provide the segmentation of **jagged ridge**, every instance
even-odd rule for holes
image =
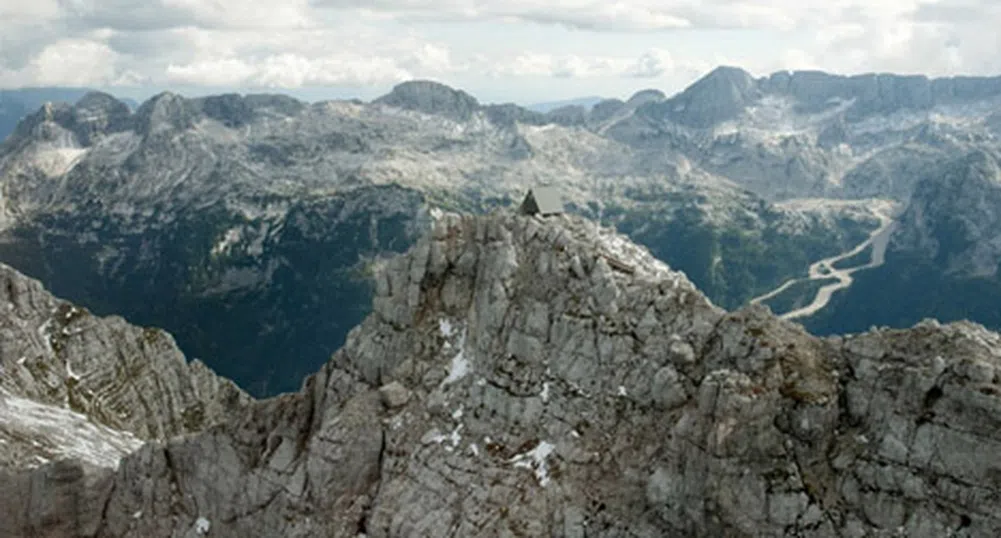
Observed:
[[[461,217],[452,215],[436,220],[432,234],[378,270],[374,313],[350,334],[346,346],[296,394],[256,403],[214,431],[161,445],[149,444],[125,459],[117,473],[99,475],[99,487],[80,479],[46,480],[55,467],[10,477],[7,483],[27,494],[8,496],[0,508],[8,532],[36,529],[51,536],[183,535],[211,523],[212,536],[400,536],[619,535],[642,536],[895,536],[997,536],[1001,523],[990,502],[1001,490],[994,461],[981,456],[1001,449],[1000,337],[972,324],[924,324],[913,329],[820,340],[756,307],[729,314],[714,307],[685,279],[622,238],[572,216],[543,220],[519,216]],[[39,515],[30,509],[53,495],[70,495],[84,506],[105,506],[102,517],[81,522],[58,510]]]

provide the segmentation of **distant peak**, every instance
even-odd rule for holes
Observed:
[[[754,78],[746,71],[740,68],[728,66],[720,66],[699,79],[680,94],[669,101],[670,106],[666,107],[667,115],[674,121],[694,127],[705,128],[736,117],[759,95]]]
[[[666,99],[666,95],[662,91],[655,89],[645,89],[635,93],[627,102],[628,104],[637,106],[651,102],[662,101]]]
[[[196,113],[190,102],[179,95],[166,90],[152,97],[140,106],[135,115],[137,131],[145,135],[169,129],[183,129],[188,127],[193,123]]]
[[[706,82],[725,81],[736,86],[746,88],[754,84],[754,78],[750,73],[739,67],[723,65],[715,68],[692,85],[694,87]]]
[[[80,143],[86,146],[90,145],[97,139],[107,134],[128,129],[131,125],[131,112],[128,105],[109,94],[92,90],[78,100],[72,108],[73,121],[68,125],[77,136]]]
[[[397,84],[391,92],[426,91],[433,91],[455,93],[465,93],[461,91],[441,82],[428,79],[416,79]]]
[[[455,89],[442,83],[429,80],[413,80],[396,85],[390,93],[375,100],[374,103],[381,104],[443,116],[458,120],[467,120],[480,106],[478,102],[473,96],[463,91]]]
[[[75,103],[74,107],[81,108],[90,108],[94,107],[111,108],[119,104],[124,105],[115,97],[107,93],[99,91],[89,91]]]

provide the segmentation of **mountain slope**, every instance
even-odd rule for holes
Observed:
[[[91,93],[75,105],[50,105],[26,119],[0,149],[0,259],[43,281],[55,292],[102,314],[118,313],[137,323],[160,326],[173,333],[184,350],[258,396],[293,391],[307,373],[315,371],[367,313],[372,291],[364,275],[380,256],[405,250],[426,228],[431,207],[477,212],[514,204],[531,185],[559,184],[571,211],[620,224],[667,261],[685,269],[719,303],[730,308],[802,271],[812,255],[832,256],[863,238],[874,221],[864,207],[832,219],[801,211],[778,210],[733,183],[677,161],[650,162],[627,146],[584,128],[548,123],[548,117],[509,105],[481,105],[469,95],[435,83],[410,82],[373,104],[334,102],[311,105],[277,95],[224,95],[190,100],[166,92],[147,101],[133,114],[110,96]],[[707,250],[679,247],[669,238],[684,235],[695,238],[707,231],[716,236]],[[648,90],[631,98],[616,114],[630,114],[664,95]],[[657,230],[628,223],[659,222]]]
[[[1001,327],[1001,314],[997,309],[1001,296],[1001,278],[997,272],[1001,260],[1001,174],[997,156],[984,152],[974,152],[944,163],[928,172],[919,182],[890,244],[885,266],[858,273],[853,288],[836,296],[829,308],[804,322],[811,331],[823,334],[845,331],[862,331],[872,325],[907,326],[927,317],[948,320],[975,319],[993,327]]]
[[[377,273],[374,312],[350,335],[346,346],[296,393],[258,402],[213,431],[142,447],[113,470],[84,479],[73,461],[4,476],[10,494],[0,499],[0,533],[54,536],[272,536],[554,535],[705,536],[996,536],[1001,524],[990,500],[999,494],[997,463],[981,455],[1001,448],[1000,336],[968,323],[945,326],[930,323],[905,331],[879,331],[860,336],[821,340],[757,307],[729,314],[712,306],[680,273],[674,272],[623,237],[571,216],[549,219],[496,215],[487,217],[444,216],[408,254],[386,262]],[[104,506],[79,518],[74,507]]]
[[[281,95],[222,95],[190,100],[167,92],[148,100],[134,113],[108,95],[90,94],[74,105],[49,105],[27,118],[0,148],[0,259],[44,281],[52,290],[101,314],[118,313],[138,323],[166,327],[185,350],[259,396],[296,390],[305,374],[318,368],[366,314],[372,291],[364,276],[381,256],[406,250],[426,228],[432,208],[478,213],[515,204],[533,185],[559,185],[570,212],[616,226],[692,279],[716,304],[732,309],[806,274],[810,265],[856,248],[879,224],[887,199],[905,207],[918,186],[948,202],[950,185],[919,179],[959,154],[998,152],[997,109],[1001,83],[987,78],[933,79],[887,75],[834,76],[815,72],[778,73],[758,79],[737,68],[719,68],[674,97],[646,89],[625,100],[608,99],[591,107],[540,113],[512,105],[484,105],[465,92],[429,81],[407,81],[373,103],[349,102],[304,103]],[[885,319],[869,313],[886,307],[861,298],[858,315],[836,317],[822,330],[838,332],[864,328]],[[988,303],[975,300],[968,313],[974,320],[993,324]],[[933,290],[920,316],[931,315],[950,299]],[[995,247],[974,248],[979,265],[990,266]],[[916,283],[937,275],[938,266],[934,262]],[[993,283],[986,284],[982,297],[993,297]]]
[[[0,448],[0,469],[29,468],[65,457],[79,457],[91,464],[114,468],[120,455],[137,449],[141,440],[163,440],[177,435],[201,431],[230,418],[233,413],[249,402],[249,398],[230,381],[218,377],[199,361],[187,362],[168,334],[158,329],[134,327],[118,317],[99,318],[79,307],[50,295],[38,281],[25,277],[7,266],[0,265]]]

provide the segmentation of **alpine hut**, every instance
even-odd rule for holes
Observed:
[[[564,209],[561,196],[558,190],[554,187],[539,187],[529,190],[520,207],[519,212],[524,215],[539,215],[545,217],[563,213]]]

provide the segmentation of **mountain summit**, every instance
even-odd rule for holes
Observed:
[[[437,82],[425,80],[416,80],[402,83],[394,87],[390,93],[375,100],[374,103],[439,115],[461,121],[468,120],[471,116],[480,106],[477,100],[472,96],[462,91]]]
[[[252,403],[209,431],[140,447],[114,467],[86,466],[71,460],[1,475],[7,491],[0,501],[0,533],[5,535],[82,536],[458,536],[869,536],[997,536],[1001,521],[989,499],[1001,494],[995,461],[982,455],[1001,451],[1000,336],[968,322],[944,326],[929,322],[905,331],[883,330],[851,337],[819,339],[755,306],[729,314],[715,307],[686,279],[623,237],[575,216],[541,218],[496,214],[478,217],[442,215],[408,253],[385,262],[376,270],[374,312],[351,333],[345,346],[295,394]]]

